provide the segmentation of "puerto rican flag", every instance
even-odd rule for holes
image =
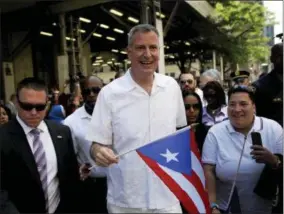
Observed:
[[[164,183],[175,195],[179,200],[187,211],[189,213],[195,214],[200,213],[211,213],[208,196],[208,194],[205,188],[205,178],[197,145],[195,141],[195,136],[193,131],[191,131],[189,127],[186,127],[169,136],[153,142],[136,150],[139,155],[145,162]]]

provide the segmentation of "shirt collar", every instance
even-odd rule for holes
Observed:
[[[85,109],[84,105],[82,106],[78,109],[78,113],[80,114],[80,118],[83,119],[87,119],[85,118],[90,119],[91,119],[91,115],[88,114]]]
[[[16,118],[19,123],[23,129],[25,134],[26,134],[26,135],[30,133],[34,128],[27,126],[21,118],[17,115]],[[40,132],[45,132],[47,131],[47,127],[44,121],[41,121],[37,128]]]
[[[262,130],[263,128],[263,119],[260,117],[254,116],[254,123],[250,131],[249,132],[249,133],[254,132],[258,132]],[[227,129],[229,132],[230,133],[235,133],[236,131],[232,125],[230,121],[231,120],[228,120]]]
[[[137,87],[139,87],[139,86],[133,79],[131,75],[131,69],[128,69],[125,75],[122,77],[125,83],[124,85],[129,91]],[[166,87],[166,81],[162,78],[161,74],[159,74],[155,72],[154,73],[154,81],[153,86],[155,86],[162,87],[162,88]]]
[[[216,116],[226,116],[227,114],[227,106],[223,105],[220,110],[221,111],[217,113]],[[207,107],[206,105],[203,109],[203,116],[206,116],[211,117],[207,111]]]

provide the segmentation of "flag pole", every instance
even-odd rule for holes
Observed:
[[[189,131],[191,126],[187,126],[183,128],[179,130],[178,130],[172,134],[165,136],[154,141],[149,144],[151,144],[166,138],[170,136],[173,136],[178,134],[188,129]],[[143,146],[141,145],[140,145],[136,147],[120,154],[119,154],[114,157],[118,158],[129,153],[134,151],[140,148],[141,147]],[[89,167],[89,171],[90,170],[96,167],[96,165],[92,165],[94,166]]]

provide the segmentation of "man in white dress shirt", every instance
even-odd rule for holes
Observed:
[[[159,59],[159,36],[156,28],[147,24],[141,24],[132,28],[128,35],[128,56],[131,62],[131,67],[124,76],[117,79],[105,86],[98,95],[98,97],[87,136],[87,139],[94,142],[91,148],[91,152],[92,156],[98,165],[107,167],[107,178],[108,184],[107,205],[109,213],[182,213],[178,199],[174,195],[144,162],[135,151],[129,153],[118,157],[115,156],[147,144],[155,140],[175,132],[177,127],[181,127],[186,126],[186,118],[184,105],[180,89],[176,81],[172,78],[155,72],[157,70]]]
[[[89,178],[85,178],[88,174],[86,170],[88,165],[94,165],[95,163],[90,156],[90,147],[92,142],[85,139],[86,134],[91,120],[91,118],[98,94],[103,86],[103,81],[96,76],[90,76],[86,78],[86,79],[82,88],[82,94],[84,101],[84,105],[78,109],[73,113],[65,119],[64,124],[68,126],[71,130],[74,145],[75,153],[76,153],[78,162],[81,164],[82,173],[82,180],[83,188],[81,197],[84,197],[86,204],[84,208],[84,212],[93,213],[106,213],[106,194],[107,186],[106,188],[105,168],[99,167],[95,167],[90,171]],[[85,165],[87,167],[82,167]]]

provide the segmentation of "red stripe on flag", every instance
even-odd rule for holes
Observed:
[[[184,175],[195,187],[203,201],[206,209],[206,213],[211,213],[211,210],[209,200],[208,192],[203,187],[203,185],[200,179],[193,169],[192,172],[193,174],[190,176],[184,174]],[[192,130],[190,130],[190,148],[199,161],[202,167],[202,164],[200,152],[197,145],[195,137],[195,132]]]
[[[166,172],[162,170],[156,162],[144,155],[137,151],[138,154],[147,164],[155,173],[165,184],[174,194],[183,205],[189,214],[190,213],[194,214],[199,213],[199,212],[196,206],[192,200],[182,188],[169,176]]]
[[[192,130],[190,130],[190,148],[192,152],[193,152],[200,162],[201,162],[201,157],[196,141],[195,136],[195,132]]]
[[[189,182],[193,184],[193,185],[196,189],[204,204],[206,211],[207,214],[211,213],[210,205],[209,203],[208,194],[206,190],[205,190],[201,181],[197,174],[192,169],[191,174],[192,172],[191,176],[184,174],[183,175]]]

